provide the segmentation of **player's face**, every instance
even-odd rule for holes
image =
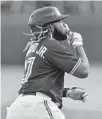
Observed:
[[[69,29],[67,24],[63,23],[65,22],[60,21],[58,22],[57,22],[53,24],[54,26],[54,30],[53,37],[58,40],[64,40],[68,37],[66,35]],[[67,27],[65,26],[67,25]]]

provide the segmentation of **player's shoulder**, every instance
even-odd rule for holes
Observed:
[[[70,45],[65,42],[63,45],[63,42],[57,41],[59,40],[51,39],[45,39],[43,43],[43,44],[47,49],[48,51],[55,52],[59,52],[57,53],[61,52],[68,53],[75,54],[75,51],[74,50]],[[66,43],[66,45],[64,44]]]
[[[60,42],[54,39],[45,39],[43,43],[49,50],[52,49],[57,49],[61,48],[61,46]]]

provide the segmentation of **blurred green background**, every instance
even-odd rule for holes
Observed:
[[[62,14],[68,14],[70,15],[65,21],[69,26],[72,31],[80,32],[84,40],[84,47],[90,63],[90,73],[89,77],[84,80],[76,80],[76,78],[72,77],[67,74],[66,73],[65,80],[65,86],[69,87],[72,86],[78,86],[83,87],[88,91],[89,95],[88,101],[85,103],[75,102],[69,99],[64,99],[64,104],[63,111],[65,114],[67,118],[74,119],[90,119],[88,118],[97,119],[102,119],[102,73],[102,39],[102,2],[100,1],[1,1],[1,85],[1,113],[2,111],[1,119],[5,119],[6,113],[6,107],[10,105],[13,102],[17,95],[17,93],[20,87],[20,81],[23,76],[23,72],[24,56],[23,51],[27,41],[29,41],[30,37],[24,35],[21,33],[25,32],[29,33],[29,29],[28,25],[27,25],[30,14],[36,9],[45,6],[55,6],[60,10]]]

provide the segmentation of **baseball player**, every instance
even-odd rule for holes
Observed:
[[[64,76],[66,71],[69,75],[72,75],[79,78],[86,78],[88,75],[89,69],[89,65],[88,60],[83,48],[83,40],[80,34],[75,32],[73,32],[69,29],[68,25],[63,22],[63,18],[64,19],[69,16],[67,15],[62,15],[56,7],[51,6],[49,7],[44,7],[37,10],[32,13],[29,19],[28,24],[30,28],[30,34],[32,37],[26,46],[24,52],[26,52],[25,61],[24,78],[23,76],[22,82],[22,86],[20,90],[19,91],[19,95],[15,101],[13,103],[8,109],[7,114],[7,118],[5,119],[65,119],[65,117],[61,110],[62,106],[62,97],[68,97],[77,100],[85,101],[85,98],[87,95],[84,89],[76,87],[68,88],[64,88]]]

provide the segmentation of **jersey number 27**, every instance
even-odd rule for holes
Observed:
[[[34,61],[36,57],[32,57],[28,58],[25,62],[25,69],[24,76],[21,83],[24,83],[28,81],[28,79],[31,74]]]

